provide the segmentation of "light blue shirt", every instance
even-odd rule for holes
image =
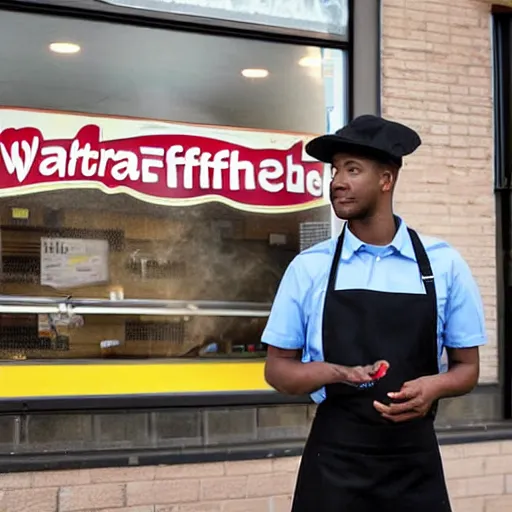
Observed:
[[[302,362],[323,361],[322,336],[322,315],[329,272],[333,260],[337,239],[329,239],[302,252],[291,262],[280,283],[262,339],[264,343],[283,349],[302,350]],[[419,235],[430,260],[434,276],[437,297],[438,325],[438,354],[440,360],[445,347],[464,348],[479,346],[486,343],[485,323],[482,300],[478,288],[467,264],[458,252],[444,241]],[[400,226],[392,242],[387,246],[372,246],[362,242],[346,229],[336,282],[336,289],[363,289],[399,293],[426,293],[421,277],[411,240],[404,222],[400,220]],[[310,395],[315,402],[319,403],[325,399],[325,389],[323,388]]]

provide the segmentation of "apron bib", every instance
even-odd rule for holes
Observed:
[[[365,290],[336,290],[335,286],[345,231],[344,227],[337,244],[327,286],[323,320],[323,348],[325,361],[346,366],[367,365],[383,359],[391,363],[387,375],[371,387],[361,388],[340,384],[326,386],[326,400],[319,405],[303,455],[291,512],[451,512],[434,424],[437,403],[424,418],[396,424],[383,419],[373,406],[374,399],[389,405],[388,392],[400,390],[404,382],[424,376],[438,374],[437,335],[437,301],[432,269],[426,252],[416,232],[408,229],[426,294],[393,293]]]

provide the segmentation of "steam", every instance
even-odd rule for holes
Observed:
[[[174,212],[176,226],[165,234],[165,245],[155,240],[147,249],[158,262],[179,262],[185,265],[183,274],[170,279],[162,279],[157,295],[176,300],[198,300],[258,302],[271,303],[284,270],[295,252],[269,246],[268,239],[247,239],[247,223],[262,221],[255,216],[228,211],[226,216],[226,207],[203,207],[189,208]],[[204,346],[214,342],[221,346],[225,344],[258,344],[266,319],[231,317],[195,317],[187,323],[187,341],[180,353],[194,355]],[[212,210],[224,215],[212,217]]]

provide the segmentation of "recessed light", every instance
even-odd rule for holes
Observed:
[[[73,43],[67,42],[54,42],[49,45],[49,49],[53,52],[61,54],[74,54],[80,52],[81,49],[79,45]]]
[[[304,57],[299,60],[298,64],[302,67],[320,67],[322,62],[322,59],[318,57]]]
[[[264,69],[243,69],[241,73],[244,77],[249,78],[264,78],[268,76],[269,74],[268,70]]]

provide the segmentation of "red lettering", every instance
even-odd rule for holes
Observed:
[[[109,190],[119,187],[137,192],[137,197],[163,204],[192,204],[202,198],[221,201],[247,209],[306,208],[322,203],[324,170],[322,163],[303,161],[303,140],[298,140],[290,149],[260,148],[247,147],[211,137],[190,135],[160,134],[139,136],[115,140],[101,140],[101,129],[99,125],[84,125],[73,138],[46,140],[42,130],[30,127],[18,129],[7,128],[0,133],[0,195],[15,195],[20,187],[29,187],[35,191],[42,185],[47,191],[49,183],[58,190],[60,184],[83,186],[83,182],[93,183],[99,190]]]

